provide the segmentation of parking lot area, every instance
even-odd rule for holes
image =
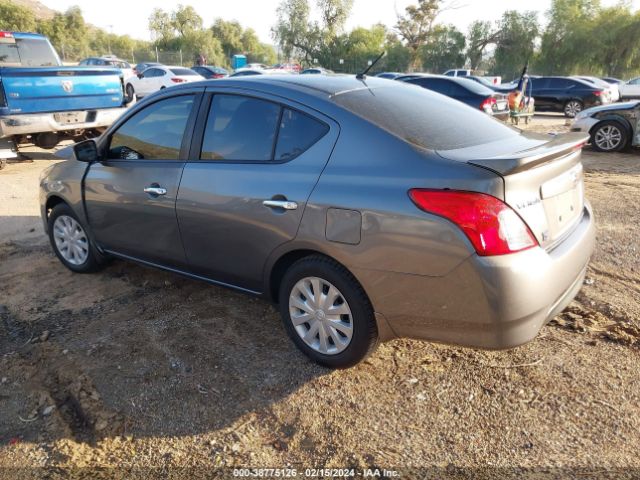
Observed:
[[[287,338],[275,307],[245,295],[123,261],[113,261],[104,272],[84,276],[67,271],[54,256],[43,233],[39,212],[37,177],[55,159],[52,152],[31,148],[24,151],[34,161],[10,164],[0,172],[0,449],[0,467],[168,466],[185,467],[237,466],[422,467],[544,467],[552,470],[577,467],[640,468],[637,446],[640,442],[640,235],[640,157],[637,151],[603,155],[584,148],[586,194],[595,210],[598,240],[583,288],[575,301],[529,344],[510,351],[490,352],[401,339],[382,344],[368,360],[352,369],[331,371],[311,363]],[[566,131],[565,119],[558,115],[537,116],[527,128],[542,133]],[[21,474],[39,476],[34,469]]]

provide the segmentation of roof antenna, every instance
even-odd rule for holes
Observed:
[[[359,73],[356,75],[356,79],[360,80],[364,80],[366,77],[366,75],[377,63],[386,53],[387,52],[383,51],[363,72]]]

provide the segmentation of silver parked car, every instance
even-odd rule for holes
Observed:
[[[63,265],[76,272],[96,271],[110,256],[131,260],[264,297],[278,304],[287,332],[298,347],[313,360],[332,367],[350,367],[364,358],[381,341],[400,336],[485,348],[510,348],[527,342],[579,292],[594,244],[594,216],[584,196],[580,154],[588,136],[579,132],[553,137],[521,133],[460,102],[425,89],[382,79],[311,75],[289,76],[268,75],[185,84],[152,95],[128,111],[98,139],[75,144],[71,160],[51,166],[41,178],[42,216],[54,250]]]

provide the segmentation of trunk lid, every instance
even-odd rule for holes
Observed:
[[[524,134],[505,141],[495,142],[468,148],[437,152],[442,157],[471,164],[494,172],[504,179],[505,195],[504,201],[516,211],[527,224],[543,248],[551,248],[563,239],[579,221],[584,211],[584,196],[583,173],[581,159],[581,149],[588,139],[588,135],[580,133],[570,133],[553,137],[533,134]]]
[[[122,107],[123,103],[123,90],[120,70],[111,68],[60,67],[1,67],[0,76],[9,113],[37,113],[71,111],[87,110]]]

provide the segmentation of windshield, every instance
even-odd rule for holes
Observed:
[[[14,43],[0,43],[0,66],[44,67],[53,66],[60,66],[59,58],[47,40],[43,39],[29,38],[17,38]]]

